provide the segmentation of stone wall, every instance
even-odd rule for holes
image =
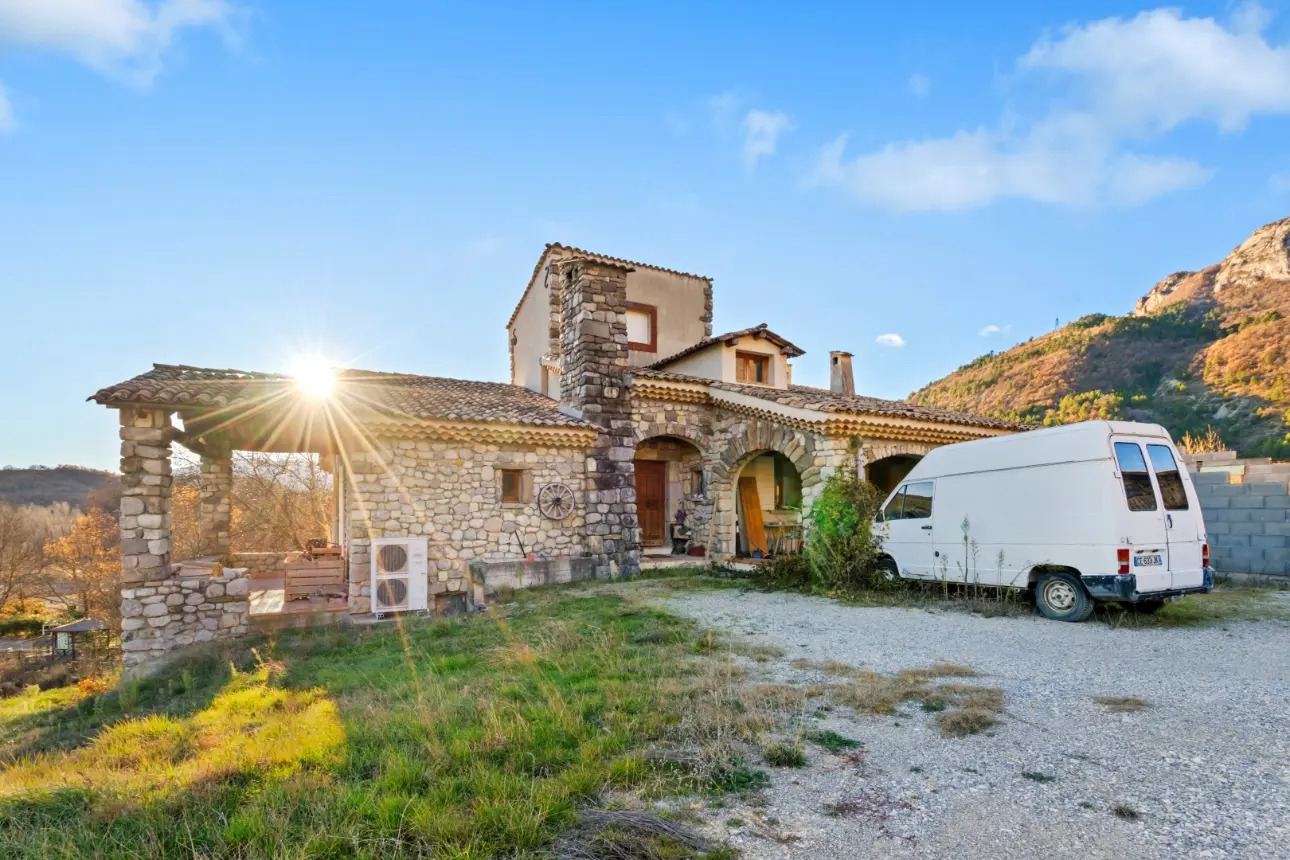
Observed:
[[[228,552],[230,547],[231,497],[233,474],[231,452],[224,452],[215,456],[201,455],[200,460],[199,491],[199,517],[202,540],[201,555],[220,556]]]
[[[174,649],[195,644],[246,635],[249,631],[249,579],[245,570],[222,568],[217,562],[191,561],[173,565],[171,576],[123,587],[121,591],[122,636],[123,662],[128,673],[137,674],[162,664]]]
[[[1224,471],[1203,471],[1191,473],[1202,510],[1211,550],[1211,563],[1218,573],[1240,573],[1290,577],[1290,490],[1284,482],[1229,483],[1229,474]]]
[[[585,503],[585,454],[583,449],[473,443],[377,439],[372,449],[346,455],[350,470],[344,483],[348,525],[349,603],[350,613],[370,612],[370,546],[372,537],[427,535],[430,572],[429,592],[432,596],[469,591],[469,562],[522,559],[521,549],[539,557],[582,556],[586,551],[583,530],[588,518]],[[536,499],[540,487],[557,481],[570,486],[577,502],[573,513],[562,521],[549,520],[539,512]],[[518,504],[501,502],[501,469],[520,469],[524,474],[522,500]]]
[[[576,258],[553,267],[553,275],[564,283],[561,324],[563,361],[561,383],[562,400],[604,430],[586,456],[586,550],[598,559],[597,574],[604,577],[638,572],[640,556],[633,467],[635,439],[625,375],[629,361],[626,321],[626,276],[628,267]]]

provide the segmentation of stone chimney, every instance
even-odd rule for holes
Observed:
[[[835,394],[840,394],[848,396],[854,396],[855,392],[852,368],[852,354],[844,351],[831,351],[830,356],[830,391]]]

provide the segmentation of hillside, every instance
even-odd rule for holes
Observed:
[[[0,503],[23,505],[28,504],[42,506],[64,501],[73,506],[82,506],[89,494],[98,491],[111,491],[117,483],[118,477],[110,473],[73,466],[59,466],[48,468],[0,468]]]
[[[1127,316],[1090,315],[998,354],[986,354],[909,396],[914,403],[1052,424],[1107,417],[1159,422],[1178,438],[1185,432],[1202,433],[1212,425],[1227,444],[1247,455],[1290,457],[1290,222],[1289,218],[1262,227],[1219,263],[1197,272],[1175,272],[1154,286]]]

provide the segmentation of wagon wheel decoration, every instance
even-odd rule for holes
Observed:
[[[548,484],[541,488],[538,495],[538,506],[541,513],[546,517],[552,520],[561,520],[569,516],[575,508],[575,499],[573,491],[564,483],[555,482]]]

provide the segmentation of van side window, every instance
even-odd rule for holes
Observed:
[[[1170,511],[1188,510],[1189,504],[1177,464],[1171,450],[1166,445],[1150,444],[1146,448],[1157,479],[1165,509]]]
[[[905,492],[905,488],[902,487],[890,500],[883,510],[882,515],[882,519],[886,521],[892,521],[902,519],[902,508]]]
[[[1129,510],[1135,512],[1156,511],[1157,505],[1154,491],[1140,445],[1134,443],[1116,442],[1114,448],[1122,479]]]
[[[907,485],[904,490],[903,519],[919,519],[930,518],[932,510],[933,482],[920,482]]]

